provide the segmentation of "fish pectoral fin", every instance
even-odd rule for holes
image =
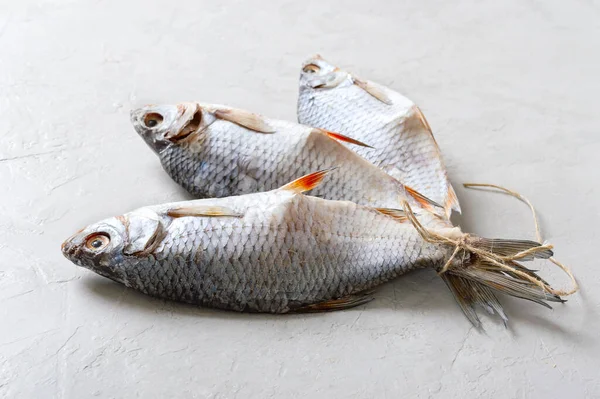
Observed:
[[[369,148],[373,148],[373,147],[367,144],[347,136],[334,132],[323,129],[314,129],[323,133],[324,133],[331,138],[341,142],[344,142],[361,146]]]
[[[183,206],[171,209],[167,211],[168,216],[175,218],[184,217],[243,217],[243,214],[238,213],[231,209],[226,207],[218,206],[196,205],[192,205],[188,206]]]
[[[392,105],[392,101],[384,91],[380,88],[376,86],[371,82],[362,80],[358,78],[353,76],[352,80],[353,80],[354,84],[362,89],[370,95],[376,99],[387,105]]]
[[[405,213],[404,210],[399,209],[387,208],[375,208],[376,211],[383,214],[391,217],[396,220],[400,222],[407,222],[408,218]]]
[[[327,174],[336,168],[334,167],[309,174],[301,177],[281,187],[280,189],[293,191],[297,193],[300,193],[311,190],[318,186]]]
[[[224,108],[217,108],[212,111],[215,117],[228,121],[257,132],[262,133],[274,133],[277,131],[266,122],[262,116],[244,110]]]
[[[302,313],[321,312],[325,312],[349,309],[355,307],[366,304],[374,299],[371,295],[375,292],[371,290],[360,293],[353,294],[343,297],[312,304],[301,306],[291,311],[291,312]]]

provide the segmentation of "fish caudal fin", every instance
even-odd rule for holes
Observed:
[[[552,246],[528,240],[492,239],[482,238],[466,234],[449,236],[440,231],[429,230],[422,226],[410,209],[409,204],[404,202],[404,214],[414,226],[425,241],[454,248],[450,257],[436,271],[448,286],[465,315],[476,328],[482,327],[474,306],[480,305],[491,314],[496,314],[506,323],[508,319],[494,293],[500,293],[531,301],[550,308],[547,302],[565,302],[560,296],[572,294],[576,289],[569,292],[554,289],[534,271],[525,267],[517,262],[538,259],[548,259],[565,270],[563,266],[552,259],[553,254]],[[575,283],[573,276],[568,273]]]
[[[439,275],[443,280],[451,291],[458,304],[465,315],[476,328],[481,328],[481,323],[475,309],[475,305],[480,305],[491,315],[497,314],[503,321],[506,326],[508,320],[501,305],[492,290],[486,286],[477,282],[455,275],[446,273]]]
[[[477,328],[481,327],[481,323],[475,311],[475,305],[480,305],[490,313],[499,315],[505,324],[509,321],[494,293],[496,292],[531,301],[546,307],[551,308],[546,302],[565,302],[561,297],[547,290],[548,284],[533,271],[513,261],[507,261],[502,267],[472,254],[473,260],[462,265],[448,268],[446,272],[439,275],[449,287],[459,305],[470,322]]]
[[[494,293],[496,292],[531,301],[550,308],[547,302],[565,302],[545,281],[533,271],[519,264],[516,260],[527,261],[535,259],[549,259],[553,254],[550,246],[544,245],[533,241],[519,240],[508,240],[500,239],[494,240],[470,237],[467,240],[471,249],[463,249],[469,260],[451,265],[440,275],[452,292],[456,300],[467,317],[475,327],[481,327],[481,323],[475,311],[475,305],[480,305],[490,313],[499,315],[505,324],[509,321]]]

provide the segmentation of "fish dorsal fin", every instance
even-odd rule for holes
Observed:
[[[375,208],[376,211],[383,214],[391,217],[397,221],[400,222],[404,222],[408,221],[408,218],[403,210],[399,209],[387,208]]]
[[[339,133],[334,132],[323,129],[314,129],[318,131],[319,131],[336,140],[342,142],[349,143],[365,147],[372,148],[374,148],[373,147],[367,144]]]
[[[353,83],[359,87],[376,99],[387,105],[392,105],[392,101],[389,97],[381,88],[377,87],[371,82],[362,80],[356,77],[353,77]]]
[[[311,190],[318,186],[324,178],[328,173],[336,168],[330,168],[303,176],[281,187],[280,189],[285,190],[294,191],[292,192],[300,193]]]
[[[225,108],[216,108],[212,111],[215,117],[234,123],[241,126],[260,133],[274,133],[276,130],[266,122],[262,116],[244,110]]]
[[[238,213],[233,210],[229,208],[220,206],[202,205],[193,205],[185,206],[173,208],[167,211],[168,216],[175,218],[184,217],[243,217],[243,214]]]

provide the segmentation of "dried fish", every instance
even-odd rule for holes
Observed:
[[[205,306],[240,311],[280,313],[336,310],[361,305],[371,300],[371,289],[413,269],[430,267],[440,272],[471,321],[480,325],[472,306],[479,304],[507,320],[493,290],[540,303],[562,300],[516,274],[512,275],[488,260],[493,252],[511,255],[524,251],[536,257],[549,258],[553,252],[533,241],[491,240],[466,235],[443,219],[423,210],[376,209],[345,201],[331,201],[302,194],[316,187],[327,173],[322,171],[301,178],[273,191],[216,199],[205,199],[147,207],[90,225],[64,242],[63,254],[75,264],[149,295]],[[463,243],[466,250],[455,249],[444,241]],[[521,273],[538,278],[531,270],[520,268]],[[441,242],[426,239],[423,229]]]
[[[430,127],[421,111],[411,100],[388,88],[371,81],[361,79],[329,63],[318,55],[309,59],[303,64],[300,80],[298,104],[298,119],[300,123],[338,132],[369,144],[374,148],[357,148],[356,152],[403,183],[439,204],[444,206],[448,217],[453,209],[460,212],[460,207],[455,193],[448,178],[440,150],[434,138]]]
[[[320,169],[335,168],[335,181],[325,187],[318,187],[310,194],[327,199],[348,200],[364,205],[383,207],[399,207],[402,200],[408,199],[411,205],[443,213],[441,206],[401,183],[339,143],[348,143],[356,147],[368,145],[340,134],[285,121],[269,119],[253,113],[220,105],[193,103],[184,103],[176,105],[147,106],[131,112],[131,121],[138,133],[158,155],[164,168],[173,179],[197,198],[223,197],[270,190],[281,186],[295,177]]]

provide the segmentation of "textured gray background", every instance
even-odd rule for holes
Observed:
[[[4,0],[0,1],[0,335],[0,397],[101,397],[290,398],[483,397],[506,398],[600,397],[598,225],[599,174],[600,8],[599,1],[462,1],[450,6],[449,1],[280,1],[146,1]],[[299,63],[315,52],[365,77],[384,83],[414,99],[426,114],[444,154],[464,212],[460,225],[467,231],[489,236],[528,238],[534,233],[527,207],[506,196],[464,190],[459,183],[467,181],[489,182],[508,186],[528,196],[540,210],[545,237],[556,245],[558,258],[570,264],[582,283],[582,291],[551,311],[529,303],[503,298],[510,321],[510,329],[484,315],[485,335],[472,329],[440,279],[431,271],[415,272],[381,288],[371,305],[340,313],[283,317],[236,314],[189,307],[148,298],[70,264],[59,251],[61,241],[86,224],[144,205],[187,198],[162,171],[158,160],[129,126],[128,110],[141,104],[190,100],[217,102],[250,109],[275,117],[294,119]],[[568,283],[559,272],[542,265],[544,275],[561,287]]]

